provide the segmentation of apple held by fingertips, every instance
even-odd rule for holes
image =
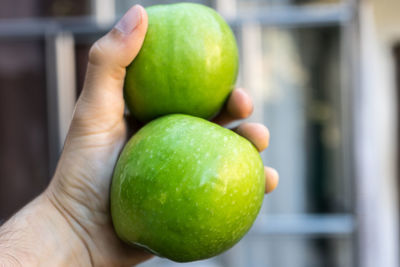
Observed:
[[[119,158],[114,174],[111,192],[111,209],[113,222],[117,235],[126,242],[145,248],[155,254],[179,262],[186,262],[209,258],[221,253],[236,244],[251,227],[261,207],[264,195],[265,183],[263,163],[257,150],[249,141],[230,130],[200,118],[176,114],[162,117],[149,123],[130,139]]]
[[[143,45],[138,55],[127,69],[125,81],[124,95],[127,106],[134,117],[140,121],[146,122],[163,115],[177,113],[187,114],[208,119],[215,115],[221,108],[234,87],[238,71],[238,51],[234,36],[230,28],[221,16],[211,8],[202,5],[190,3],[180,3],[178,4],[152,6],[146,9],[148,16],[148,28]]]

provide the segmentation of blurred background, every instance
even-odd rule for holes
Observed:
[[[213,7],[227,19],[236,36],[240,52],[240,75],[237,83],[251,94],[255,103],[254,115],[248,120],[266,123],[271,133],[270,147],[262,155],[264,162],[280,171],[280,184],[277,190],[266,196],[261,212],[254,226],[242,241],[229,251],[213,259],[182,265],[212,267],[226,266],[309,267],[378,267],[399,267],[399,222],[398,143],[400,71],[400,2],[396,0],[206,0],[197,2]],[[90,45],[107,31],[130,6],[137,3],[147,6],[155,4],[181,1],[87,0],[2,0],[0,4],[0,222],[5,220],[45,188],[49,181],[60,153],[76,99],[82,87]],[[140,266],[183,266],[166,260],[156,258]]]

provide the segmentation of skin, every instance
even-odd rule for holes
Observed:
[[[113,230],[109,210],[109,195],[112,173],[119,154],[127,139],[128,128],[124,115],[123,85],[125,76],[125,69],[135,57],[140,49],[147,29],[147,14],[141,6],[133,6],[110,32],[95,43],[90,51],[86,77],[83,90],[78,100],[62,154],[52,181],[46,190],[6,222],[0,229],[0,266],[130,266],[142,262],[152,256],[141,250],[129,246],[118,239]],[[213,120],[223,125],[237,119],[247,118],[251,113],[252,107],[250,98],[242,90],[234,90],[231,95],[224,110]],[[268,131],[263,125],[243,123],[235,131],[249,140],[261,151],[268,145],[269,139]],[[277,172],[267,166],[265,170],[266,184],[266,192],[270,192],[276,187],[278,180]]]

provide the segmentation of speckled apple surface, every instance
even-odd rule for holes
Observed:
[[[262,160],[256,149],[249,141],[229,130],[202,119],[186,115],[175,114],[162,117],[149,123],[130,139],[119,158],[114,174],[111,192],[111,209],[114,226],[118,236],[126,242],[144,247],[157,255],[181,262],[193,261],[212,257],[230,248],[242,238],[252,225],[259,211],[263,201],[265,180]]]
[[[219,14],[212,9],[202,5],[190,3],[180,3],[178,4],[153,6],[146,9],[148,16],[149,25],[143,45],[138,55],[127,69],[124,92],[125,100],[130,111],[136,118],[142,121],[147,121],[163,115],[175,113],[182,113],[204,118],[209,118],[218,112],[234,87],[238,71],[238,52],[234,36],[230,28]]]

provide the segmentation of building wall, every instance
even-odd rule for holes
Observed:
[[[358,182],[357,192],[359,228],[360,266],[366,267],[381,266],[399,266],[398,253],[399,249],[398,194],[397,167],[397,137],[396,130],[397,112],[394,58],[392,52],[394,41],[400,39],[400,17],[397,12],[400,8],[400,2],[395,0],[372,0],[368,1],[361,1],[360,16],[360,71],[360,89],[356,94],[355,119],[356,128],[355,137]]]

